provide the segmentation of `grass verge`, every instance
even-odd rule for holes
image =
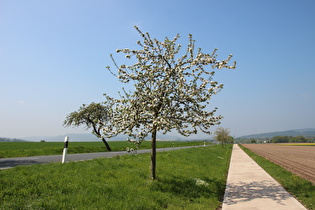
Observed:
[[[58,155],[62,154],[63,146],[64,142],[0,142],[0,158],[19,157],[35,156],[50,155]],[[69,146],[68,151],[69,154],[83,153],[100,152],[105,152],[106,150],[103,142],[100,141],[96,142],[69,142]],[[157,148],[175,147],[188,146],[202,145],[205,143],[202,141],[157,141]],[[127,147],[132,147],[135,145],[125,141],[110,141],[109,144],[113,152],[114,151],[125,151]],[[147,149],[151,148],[151,141],[144,141],[141,145],[140,149]],[[210,144],[208,141],[206,144]]]
[[[193,148],[157,153],[157,180],[153,181],[149,179],[150,175],[149,165],[150,161],[150,154],[119,156],[112,158],[102,159],[80,162],[72,162],[65,164],[56,163],[50,164],[26,166],[19,166],[12,169],[0,171],[0,209],[120,209],[217,209],[221,204],[224,192],[231,152],[231,146],[223,148],[219,145],[209,147]]]
[[[248,149],[240,145],[241,148],[259,165],[270,175],[278,182],[289,192],[295,197],[304,205],[309,209],[315,209],[315,185],[308,181],[290,172],[278,165],[260,156]]]

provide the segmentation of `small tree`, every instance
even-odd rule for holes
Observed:
[[[216,135],[214,136],[215,140],[216,140],[222,144],[222,146],[226,144],[226,142],[227,144],[230,138],[229,133],[230,135],[230,130],[227,128],[219,127],[219,129],[218,127],[214,133]]]
[[[115,74],[108,68],[121,82],[126,83],[132,82],[135,88],[133,92],[126,92],[125,90],[120,99],[112,99],[116,104],[116,114],[113,120],[113,126],[117,128],[116,132],[122,132],[134,138],[142,139],[151,134],[151,175],[152,179],[156,179],[156,137],[158,130],[165,134],[174,129],[178,131],[181,135],[188,136],[192,134],[196,134],[198,130],[210,134],[209,127],[220,123],[221,116],[215,116],[216,108],[210,111],[207,108],[210,98],[223,88],[223,84],[220,84],[212,79],[215,72],[207,70],[203,67],[210,65],[214,69],[220,69],[225,68],[234,69],[236,64],[229,66],[228,64],[232,56],[231,54],[226,60],[220,61],[217,60],[216,49],[210,54],[202,53],[200,47],[196,53],[195,46],[195,41],[190,33],[188,46],[183,55],[179,56],[182,46],[176,43],[180,36],[178,34],[172,41],[166,37],[163,42],[151,38],[149,33],[143,33],[135,26],[143,40],[137,42],[140,48],[135,50],[125,49],[120,49],[116,51],[119,53],[124,53],[127,59],[135,58],[137,62],[131,66],[124,65],[118,66],[113,58],[114,63],[118,69],[118,75]],[[104,132],[112,132],[112,127],[107,127]]]
[[[228,141],[227,143],[232,144],[234,143],[234,138],[231,136],[229,136]]]
[[[108,151],[112,151],[108,143],[103,135],[103,129],[107,122],[109,122],[111,110],[110,109],[109,102],[107,106],[97,103],[92,102],[91,104],[87,105],[83,104],[79,109],[78,111],[75,111],[69,114],[64,122],[64,126],[66,127],[71,126],[71,125],[76,127],[84,125],[86,129],[88,129],[92,128],[92,133],[96,136],[102,140],[105,146]]]

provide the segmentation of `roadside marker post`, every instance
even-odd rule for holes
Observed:
[[[70,137],[66,136],[64,142],[63,154],[62,159],[62,163],[65,163],[66,161],[66,157],[68,146],[68,142],[69,138]]]

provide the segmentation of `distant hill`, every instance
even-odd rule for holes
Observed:
[[[27,137],[23,138],[30,141],[39,141],[43,140],[48,141],[60,142],[64,141],[65,137],[69,135],[70,141],[98,141],[99,139],[95,136],[92,134],[87,134],[83,133],[81,134],[69,134],[54,136],[41,136]]]
[[[37,142],[42,140],[49,141],[47,142],[52,141],[57,142],[55,141],[61,142],[59,141],[64,141],[65,137],[68,136],[70,141],[76,141],[74,142],[81,141],[101,141],[95,135],[87,133],[82,133],[80,134],[69,134],[54,136],[43,136],[27,137],[23,138],[30,141],[35,141]],[[168,141],[177,140],[181,140],[180,138],[172,136],[173,135],[166,135],[158,134],[157,139],[160,140],[170,140]],[[126,141],[128,136],[124,135],[119,135],[117,136],[107,140],[111,141],[115,140],[118,141]]]
[[[307,128],[305,129],[298,129],[283,131],[276,132],[272,132],[256,134],[241,136],[237,138],[240,138],[244,139],[257,138],[271,138],[275,136],[297,136],[314,137],[315,135],[315,128]]]
[[[14,138],[10,138],[0,137],[0,142],[26,142],[26,140],[18,139]]]

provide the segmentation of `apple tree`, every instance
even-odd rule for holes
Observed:
[[[195,50],[195,41],[190,33],[187,47],[184,51],[181,44],[176,44],[181,35],[177,34],[173,39],[165,38],[163,42],[153,38],[147,33],[143,33],[139,28],[134,26],[142,38],[142,41],[137,42],[139,49],[119,49],[115,52],[125,54],[126,59],[136,60],[133,65],[118,65],[112,56],[114,64],[117,68],[117,73],[113,72],[110,67],[107,67],[111,73],[115,75],[122,83],[130,83],[134,85],[134,89],[129,91],[124,90],[119,99],[110,98],[108,95],[107,100],[112,100],[115,104],[115,109],[111,125],[104,128],[104,133],[123,133],[135,138],[142,139],[150,135],[151,139],[151,178],[156,179],[156,139],[158,130],[164,134],[171,131],[176,130],[183,136],[187,136],[195,134],[199,131],[210,134],[210,127],[219,124],[222,116],[215,116],[216,108],[209,108],[210,101],[211,97],[219,92],[224,86],[213,79],[215,73],[214,69],[234,69],[237,63],[229,64],[232,57],[230,54],[226,59],[221,61],[217,60],[217,48],[211,54],[203,53],[200,48]]]
[[[71,112],[71,113],[67,115],[66,119],[63,124],[66,127],[71,126],[78,127],[83,125],[87,129],[91,129],[92,127],[92,133],[96,136],[102,140],[105,146],[108,151],[111,151],[111,149],[103,134],[103,129],[107,124],[110,120],[111,112],[110,102],[106,105],[99,103],[95,103],[93,102],[88,105],[83,104],[79,109],[78,111]]]

